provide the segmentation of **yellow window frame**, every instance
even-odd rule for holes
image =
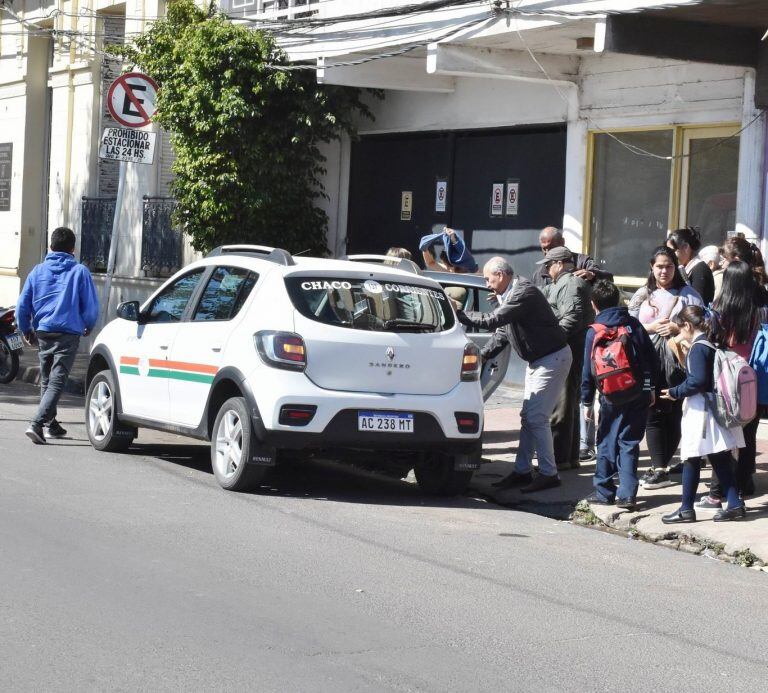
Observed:
[[[683,156],[689,154],[691,141],[695,139],[712,138],[724,138],[737,134],[741,126],[739,122],[723,122],[719,123],[645,126],[598,129],[588,131],[587,150],[587,176],[584,203],[582,253],[588,253],[591,245],[591,218],[594,175],[595,139],[597,135],[609,133],[619,136],[623,133],[665,131],[673,131],[673,142],[671,155],[676,156],[672,161],[670,177],[670,201],[668,213],[668,229],[683,227],[687,212],[687,200],[689,169],[689,159]],[[646,276],[616,276],[615,281],[620,287],[636,288],[645,284]]]

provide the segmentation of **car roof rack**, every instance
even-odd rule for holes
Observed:
[[[230,254],[249,256],[254,257],[286,266],[294,266],[296,263],[291,254],[284,249],[258,245],[242,244],[226,245],[219,246],[210,251],[205,257],[212,257]]]
[[[415,274],[420,274],[421,270],[417,264],[409,259],[377,254],[355,254],[342,257],[341,259],[356,262],[364,262],[376,264],[385,264],[390,267]]]

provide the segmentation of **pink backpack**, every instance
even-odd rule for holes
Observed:
[[[712,413],[719,424],[725,428],[741,427],[753,420],[757,413],[758,382],[756,373],[746,360],[733,351],[718,348],[706,340],[701,340],[700,343],[711,348],[716,352],[713,371],[714,391],[708,399]]]

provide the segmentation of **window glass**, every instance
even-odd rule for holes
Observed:
[[[609,135],[602,133],[594,135],[594,160],[590,228],[590,252],[598,263],[604,264],[607,270],[618,276],[644,276],[647,269],[647,259],[654,248],[664,242],[669,223],[670,189],[672,161],[636,154]],[[670,156],[673,152],[673,130],[643,132],[622,132],[616,134],[623,142],[661,156]]]
[[[295,308],[308,318],[330,325],[372,331],[417,332],[436,332],[450,329],[455,323],[454,314],[444,291],[430,287],[395,282],[336,277],[288,277],[285,282]]]
[[[686,224],[694,226],[700,231],[703,245],[715,244],[720,245],[726,237],[727,231],[735,229],[736,198],[738,171],[739,137],[723,141],[713,138],[691,139],[690,144],[690,152],[688,180],[687,215]]]
[[[175,322],[180,321],[188,302],[201,278],[205,268],[200,268],[183,276],[167,287],[152,302],[146,314],[146,322]]]
[[[193,317],[193,321],[205,321],[228,320],[234,317],[238,312],[254,285],[256,280],[257,276],[246,269],[235,267],[217,267],[207,284]]]

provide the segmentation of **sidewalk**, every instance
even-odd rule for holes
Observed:
[[[19,375],[17,379],[22,382],[30,383],[35,385],[39,384],[40,376],[40,372],[37,349],[25,345],[23,353],[21,354]],[[69,378],[65,386],[64,391],[69,394],[82,395],[86,394],[84,389],[89,355],[86,353],[78,353]]]
[[[520,421],[521,392],[511,388],[502,388],[487,404],[485,421],[484,464],[474,475],[472,485],[475,491],[503,505],[563,519],[570,517],[574,522],[620,532],[629,536],[696,554],[701,554],[747,565],[768,565],[768,426],[761,424],[757,444],[758,452],[756,481],[757,495],[747,499],[747,517],[739,521],[716,523],[711,521],[713,512],[697,511],[697,523],[667,526],[661,522],[661,516],[680,506],[680,484],[649,491],[640,488],[637,510],[629,512],[610,506],[591,506],[581,500],[591,494],[594,463],[583,464],[579,469],[560,472],[563,483],[560,487],[529,495],[522,494],[516,489],[497,491],[490,485],[512,471],[517,444]],[[708,466],[703,471],[699,496],[707,491],[704,482],[709,480],[712,470]],[[650,464],[647,450],[643,444],[640,464],[642,470]]]

